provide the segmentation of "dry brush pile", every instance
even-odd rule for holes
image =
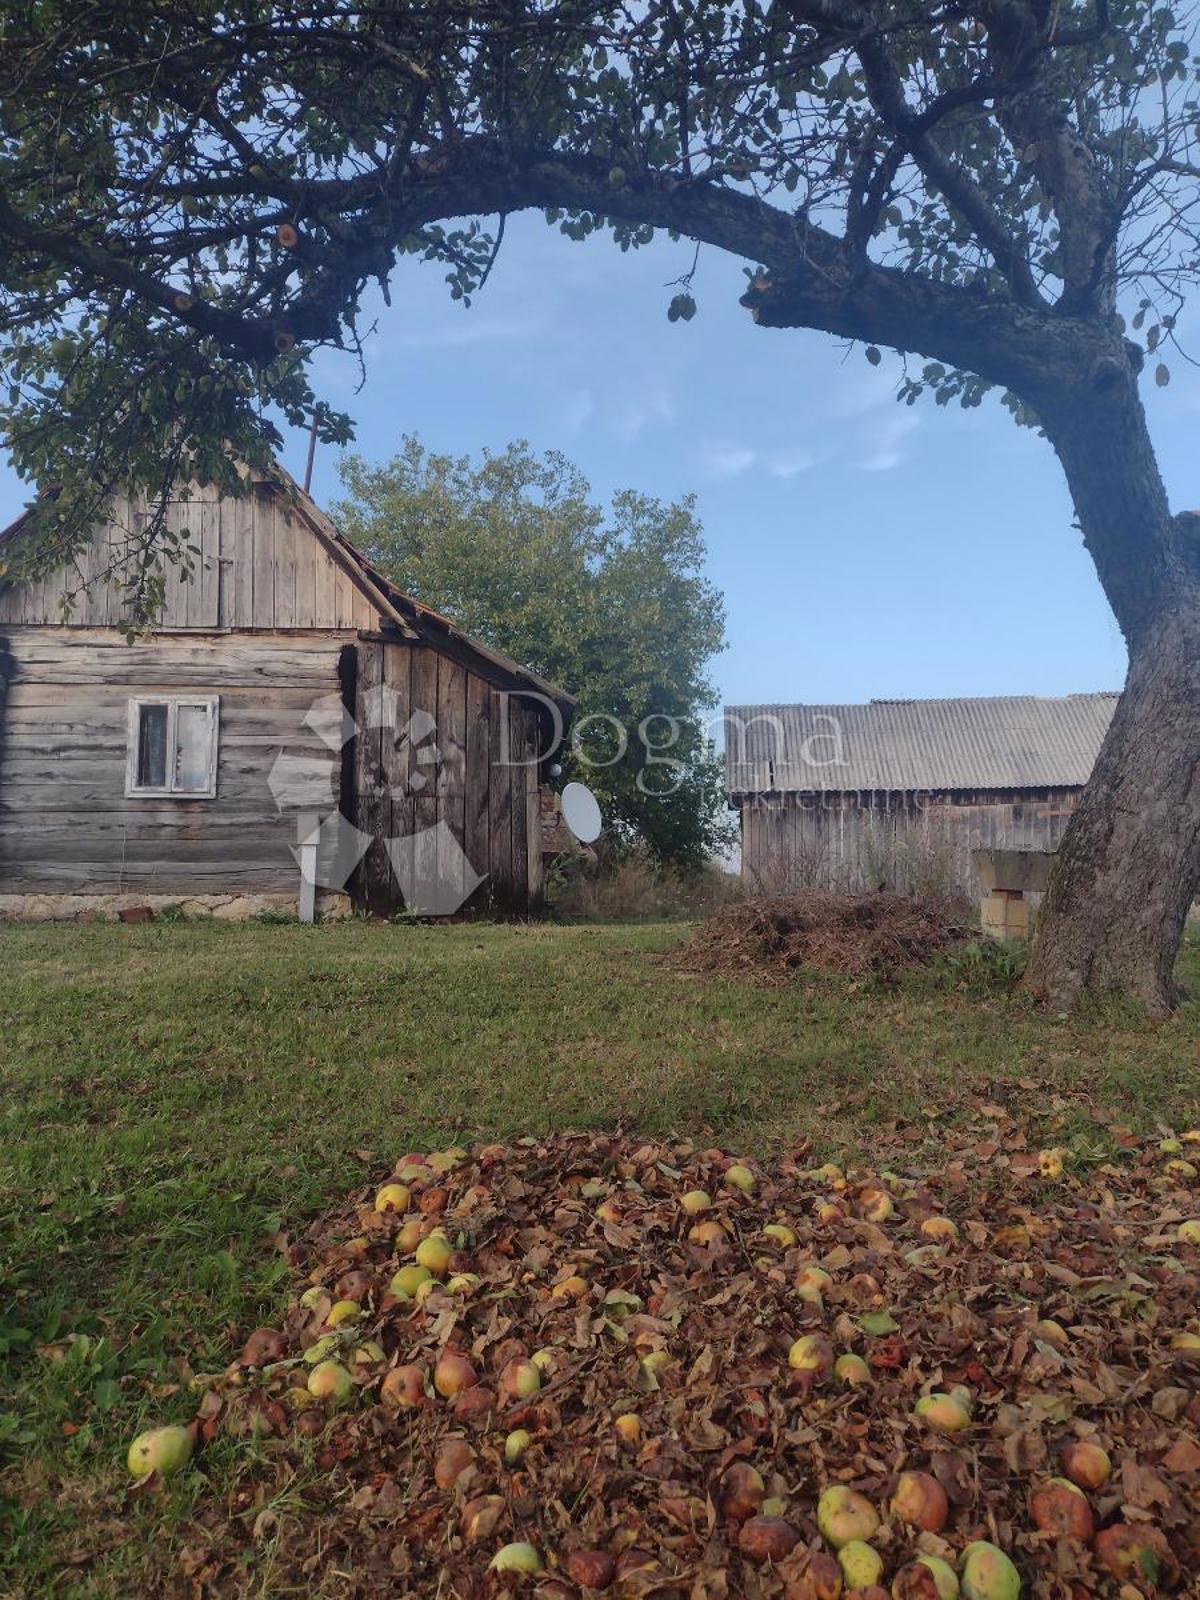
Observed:
[[[687,1144],[573,1136],[403,1158],[379,1191],[365,1190],[288,1250],[298,1287],[278,1326],[256,1330],[227,1374],[205,1392],[193,1428],[155,1433],[131,1450],[132,1470],[184,1468],[193,1446],[226,1431],[253,1437],[262,1463],[198,1519],[172,1581],[181,1595],[237,1595],[248,1550],[268,1532],[300,1592],[366,1596],[488,1596],[516,1587],[547,1600],[601,1593],[624,1597],[954,1600],[1200,1593],[1200,1247],[1195,1165],[1200,1139],[1134,1142],[1116,1156],[1079,1171],[1057,1151],[1006,1153],[997,1138],[967,1129],[934,1175],[918,1175],[898,1141],[891,1170],[846,1173],[799,1150],[770,1170]],[[284,1516],[263,1508],[315,1450],[322,1503]]]

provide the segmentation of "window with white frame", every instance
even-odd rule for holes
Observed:
[[[130,699],[126,789],[127,796],[168,797],[178,799],[203,799],[216,797],[219,726],[219,697],[215,696],[161,697]]]

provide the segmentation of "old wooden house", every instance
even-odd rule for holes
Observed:
[[[130,643],[121,625],[122,590],[102,575],[121,572],[140,509],[118,503],[75,569],[23,585],[0,580],[0,915],[78,916],[173,904],[234,919],[273,907],[451,915],[463,909],[518,916],[537,909],[543,896],[542,823],[544,777],[572,718],[572,697],[475,640],[389,583],[281,469],[235,498],[195,489],[170,506],[168,525],[192,549],[191,574],[172,566],[156,626]],[[29,513],[0,536],[0,553],[21,538]]]
[[[726,787],[730,804],[740,812],[743,881],[756,893],[783,893],[801,887],[959,890],[974,901],[980,890],[971,852],[986,849],[1054,851],[1090,774],[1116,705],[1117,694],[1096,692],[1055,698],[1015,697],[927,700],[876,700],[864,705],[736,705],[725,708]]]

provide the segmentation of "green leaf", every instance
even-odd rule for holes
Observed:
[[[121,1396],[119,1384],[114,1380],[106,1378],[97,1382],[93,1390],[93,1399],[97,1410],[104,1412],[112,1409],[119,1403]]]
[[[874,1336],[881,1336],[898,1330],[898,1325],[889,1312],[885,1311],[867,1313],[859,1318],[859,1325],[865,1332]]]

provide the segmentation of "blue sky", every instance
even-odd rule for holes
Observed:
[[[710,250],[702,252],[694,284],[700,312],[691,324],[667,323],[668,283],[690,267],[693,247],[666,241],[624,256],[605,238],[573,244],[534,217],[514,218],[491,282],[469,311],[450,301],[438,268],[405,261],[392,284],[392,307],[370,306],[379,324],[367,347],[368,381],[356,396],[357,369],[348,357],[320,356],[321,391],[356,415],[359,450],[372,461],[387,458],[407,430],[438,451],[473,452],[524,436],[537,449],[559,448],[580,464],[600,496],[627,485],[668,499],[695,490],[706,535],[709,575],[727,598],[729,646],[713,664],[713,677],[725,701],[853,701],[877,696],[1060,693],[1119,687],[1125,671],[1124,649],[1076,529],[1061,472],[1046,442],[1015,425],[995,401],[974,412],[899,406],[893,397],[900,361],[887,355],[879,369],[821,334],[757,330],[737,304],[743,264]],[[1200,378],[1176,359],[1171,388],[1147,393],[1152,426],[1174,506],[1200,506],[1196,443]],[[326,504],[339,494],[335,451],[319,451],[313,491]],[[0,461],[0,513],[6,522],[26,502],[25,489]],[[297,477],[303,472],[306,439],[295,433],[283,457]]]

